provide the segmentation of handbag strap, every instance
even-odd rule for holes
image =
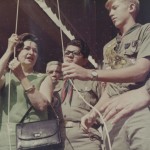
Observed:
[[[33,106],[31,106],[27,111],[19,122],[19,123],[23,123],[25,119],[29,114],[30,112],[33,108]],[[57,120],[59,118],[56,112],[52,106],[51,107],[51,103],[50,106],[52,109],[55,115],[55,116]]]
[[[32,110],[33,106],[31,106],[27,111],[19,122],[19,123],[23,123],[25,119],[28,115],[31,110]]]

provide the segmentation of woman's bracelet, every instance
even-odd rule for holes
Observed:
[[[30,87],[24,90],[26,94],[33,92],[35,90],[35,86],[33,85],[30,86]]]

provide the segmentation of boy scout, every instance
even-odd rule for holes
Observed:
[[[65,74],[64,78],[76,78],[84,80],[90,80],[92,79],[109,82],[115,82],[110,84],[109,84],[106,90],[101,99],[95,107],[100,109],[102,101],[107,98],[115,96],[131,90],[136,89],[144,85],[146,81],[149,77],[150,63],[150,50],[149,52],[150,44],[150,24],[141,25],[135,22],[135,20],[139,10],[139,0],[108,0],[106,3],[106,7],[109,11],[109,15],[115,27],[119,29],[120,33],[104,47],[104,63],[112,68],[109,70],[89,70],[81,67],[74,64],[63,63],[63,71]],[[149,129],[150,121],[150,113],[148,107],[142,110],[137,112],[131,116],[123,119],[112,127],[110,130],[110,134],[112,145],[113,150],[124,150],[133,149],[148,150],[150,145],[150,133]],[[93,114],[93,116],[97,114]]]
[[[99,125],[98,121],[90,128],[91,132],[90,134],[86,133],[85,134],[81,128],[80,129],[80,124],[81,118],[91,110],[91,108],[85,103],[77,92],[73,87],[69,80],[63,81],[64,80],[59,80],[59,81],[56,85],[54,91],[56,97],[61,100],[62,113],[65,124],[65,132],[67,133],[63,133],[62,138],[63,139],[65,139],[65,150],[83,150],[88,149],[97,150],[101,150],[101,136],[98,130]],[[74,39],[68,43],[64,53],[64,61],[70,63],[74,63],[79,65],[85,67],[88,61],[87,59],[89,55],[89,49],[86,43],[79,39]],[[71,78],[71,80],[77,89],[80,94],[84,97],[87,102],[94,106],[98,101],[101,95],[101,89],[98,81],[83,81],[76,79],[72,80]]]

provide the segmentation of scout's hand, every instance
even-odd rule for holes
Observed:
[[[62,64],[62,70],[64,79],[73,78],[79,79],[82,80],[86,80],[90,79],[91,74],[89,73],[90,71],[76,64],[72,63],[66,63],[66,62]]]
[[[91,112],[90,112],[81,118],[81,127],[84,132],[89,132],[89,128],[95,123],[97,116],[95,112],[93,111]]]
[[[104,116],[104,118],[106,121],[112,119],[112,123],[116,123],[117,122],[124,117],[128,116],[141,109],[148,106],[150,102],[149,94],[148,93],[145,88],[146,87],[142,87],[142,88],[128,92],[125,93],[121,95],[117,96],[113,98],[108,102],[105,103],[105,107],[103,104]]]

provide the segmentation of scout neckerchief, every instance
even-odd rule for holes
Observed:
[[[70,81],[71,80],[66,80],[65,79],[64,84],[61,91],[61,98],[62,104],[65,100],[70,102],[72,98],[73,91],[73,87]]]

